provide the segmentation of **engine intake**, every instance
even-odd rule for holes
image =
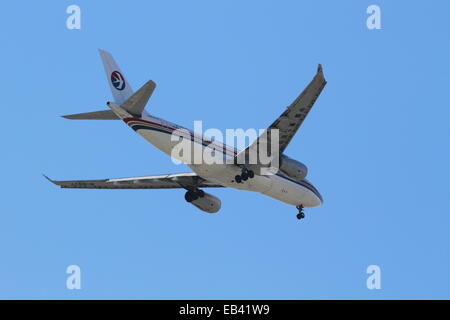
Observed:
[[[302,180],[307,176],[307,172],[308,170],[306,166],[306,165],[285,155],[282,155],[280,159],[280,170],[286,174],[294,179],[298,180]]]
[[[203,191],[204,190],[200,190],[192,191],[190,190],[186,192],[185,197],[186,201],[192,204],[201,210],[208,213],[215,213],[219,211],[221,207],[221,200],[218,198],[210,194]]]

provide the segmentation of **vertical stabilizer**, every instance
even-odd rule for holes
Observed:
[[[119,105],[123,104],[128,98],[132,96],[133,91],[121,70],[114,60],[111,54],[103,50],[99,50],[101,59],[102,60],[106,75],[115,103]]]

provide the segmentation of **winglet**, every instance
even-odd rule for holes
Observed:
[[[44,174],[43,175],[47,180],[56,185],[59,185],[57,183]]]
[[[327,82],[324,77],[322,65],[320,64],[318,64],[316,77],[318,77],[318,78],[323,80],[324,82],[324,86]]]
[[[323,73],[323,69],[321,64],[318,64],[317,72],[319,73]]]

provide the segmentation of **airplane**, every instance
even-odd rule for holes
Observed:
[[[63,188],[112,189],[186,189],[185,200],[206,213],[217,213],[221,207],[221,200],[202,189],[227,187],[242,190],[257,192],[287,204],[295,206],[298,211],[296,216],[299,220],[305,217],[303,209],[318,206],[323,203],[323,198],[317,189],[306,179],[307,171],[306,165],[285,155],[284,151],[308,114],[326,84],[321,65],[319,63],[315,76],[305,89],[269,127],[249,146],[243,150],[238,150],[218,141],[211,141],[206,137],[163,119],[151,115],[144,109],[156,86],[155,82],[149,80],[135,93],[111,54],[103,50],[99,50],[100,55],[114,100],[106,103],[110,109],[63,116],[64,118],[74,120],[121,120],[151,144],[164,153],[180,161],[184,160],[172,152],[177,142],[170,138],[176,132],[187,132],[184,138],[200,147],[195,152],[203,152],[205,148],[212,148],[229,161],[219,164],[187,164],[193,172],[134,177],[93,180],[76,180],[56,181],[45,176],[49,181]],[[278,130],[278,148],[279,166],[273,174],[260,174],[267,165],[260,162],[247,164],[235,161],[246,155],[253,149],[267,142],[270,130]]]

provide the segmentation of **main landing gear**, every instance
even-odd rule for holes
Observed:
[[[204,197],[204,191],[199,189],[195,190],[188,190],[185,194],[185,199],[187,202],[191,202],[196,200],[202,197]]]
[[[299,211],[300,212],[296,215],[297,219],[299,219],[300,220],[305,218],[305,215],[303,211],[303,205],[300,205],[296,207]]]
[[[242,172],[240,175],[236,175],[235,177],[235,181],[236,183],[240,183],[249,179],[250,177],[250,179],[254,178],[254,172],[243,167]]]

